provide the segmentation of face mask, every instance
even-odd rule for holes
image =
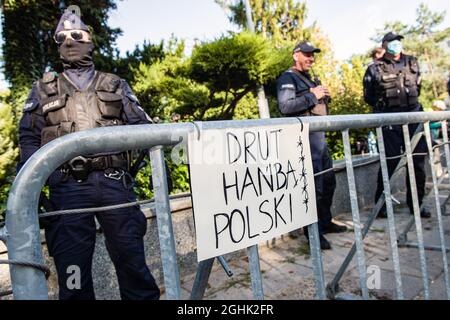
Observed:
[[[63,42],[59,48],[60,55],[63,62],[65,68],[82,68],[89,67],[93,65],[93,54],[94,46],[92,42],[83,42],[75,41],[68,39]]]
[[[401,53],[403,49],[403,45],[402,45],[401,41],[397,40],[390,42],[387,47],[387,52],[392,55],[397,55]]]

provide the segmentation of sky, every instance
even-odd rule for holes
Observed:
[[[194,43],[195,39],[204,40],[211,40],[230,30],[237,30],[230,23],[224,11],[212,0],[126,0],[118,4],[118,10],[111,14],[110,24],[121,28],[124,32],[123,36],[117,41],[122,52],[133,49],[137,43],[142,43],[144,38],[157,43],[162,39],[169,39],[172,34],[187,40],[188,49]],[[306,0],[308,11],[306,26],[316,22],[328,36],[331,40],[337,59],[347,59],[353,54],[366,52],[375,45],[370,39],[375,34],[375,30],[382,27],[385,22],[398,20],[408,24],[415,23],[416,10],[421,2],[426,3],[432,11],[440,12],[444,11],[448,13],[442,27],[450,27],[450,0],[444,0],[342,0]]]
[[[172,35],[185,40],[189,51],[196,40],[206,41],[215,39],[228,31],[237,29],[229,21],[223,9],[212,0],[124,0],[118,2],[118,9],[110,14],[109,24],[114,27],[120,27],[123,31],[123,35],[117,41],[118,47],[122,54],[129,50],[133,50],[137,44],[142,44],[145,39],[153,43],[158,43],[162,40],[168,40]],[[426,3],[432,11],[438,12],[447,11],[446,19],[441,27],[450,27],[450,0],[444,0],[329,0],[306,0],[308,11],[306,26],[316,22],[330,39],[337,59],[347,59],[353,54],[364,53],[376,45],[369,39],[375,35],[375,30],[382,27],[385,22],[398,20],[404,23],[410,24],[414,23],[416,10],[421,1]],[[5,83],[0,80],[0,87],[4,87]]]

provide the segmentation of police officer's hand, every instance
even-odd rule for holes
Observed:
[[[330,92],[329,91],[326,87],[322,86],[318,86],[314,88],[312,88],[310,89],[311,93],[313,93],[316,97],[319,100],[323,99],[326,96],[330,96]]]

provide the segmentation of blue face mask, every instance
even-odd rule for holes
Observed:
[[[393,40],[395,41],[390,42],[387,47],[387,52],[392,55],[397,55],[401,53],[403,49],[403,45],[402,45],[401,41],[397,40]]]

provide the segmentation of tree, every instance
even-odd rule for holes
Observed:
[[[299,39],[310,38],[310,28],[304,28],[304,22],[307,16],[306,4],[291,0],[250,0],[256,32],[261,34],[266,37],[270,38],[277,44],[283,43],[287,41],[298,41]],[[230,12],[229,17],[230,21],[244,29],[246,28],[246,22],[245,5],[243,0],[232,1],[222,0],[216,0],[216,2]]]
[[[417,57],[421,66],[423,82],[421,98],[420,100],[425,109],[430,110],[433,100],[442,98],[446,92],[446,85],[448,65],[450,58],[450,54],[446,52],[441,43],[450,37],[450,28],[439,30],[438,28],[445,19],[446,12],[437,13],[430,10],[423,2],[416,10],[416,24],[408,25],[398,21],[388,23],[381,29],[376,31],[376,36],[372,39],[379,42],[384,34],[389,31],[393,31],[405,36],[404,42],[404,51]]]
[[[281,51],[276,49],[269,40],[259,35],[244,32],[240,34],[232,34],[213,41],[199,44],[194,49],[191,57],[184,56],[184,42],[173,42],[166,51],[163,59],[150,65],[141,63],[135,76],[134,89],[151,115],[168,119],[173,112],[181,113],[186,120],[233,119],[238,111],[241,118],[245,113],[253,117],[253,112],[247,112],[239,108],[239,103],[243,101],[247,102],[252,99],[242,99],[256,89],[257,85],[261,83],[265,84],[274,79],[284,67]]]
[[[157,45],[152,44],[145,40],[142,46],[136,45],[135,49],[131,52],[126,51],[125,57],[117,57],[114,68],[114,73],[118,75],[129,83],[135,83],[135,78],[136,72],[140,64],[151,65],[159,61],[163,60],[165,56],[164,49],[164,41]]]
[[[281,51],[276,49],[270,41],[261,36],[245,32],[228,37],[223,37],[213,42],[204,44],[194,49],[191,60],[190,75],[196,81],[207,86],[210,92],[210,104],[205,106],[200,112],[199,117],[203,118],[208,108],[221,108],[216,117],[220,119],[232,119],[239,101],[248,94],[256,91],[258,84],[266,84],[277,77],[284,66]]]

